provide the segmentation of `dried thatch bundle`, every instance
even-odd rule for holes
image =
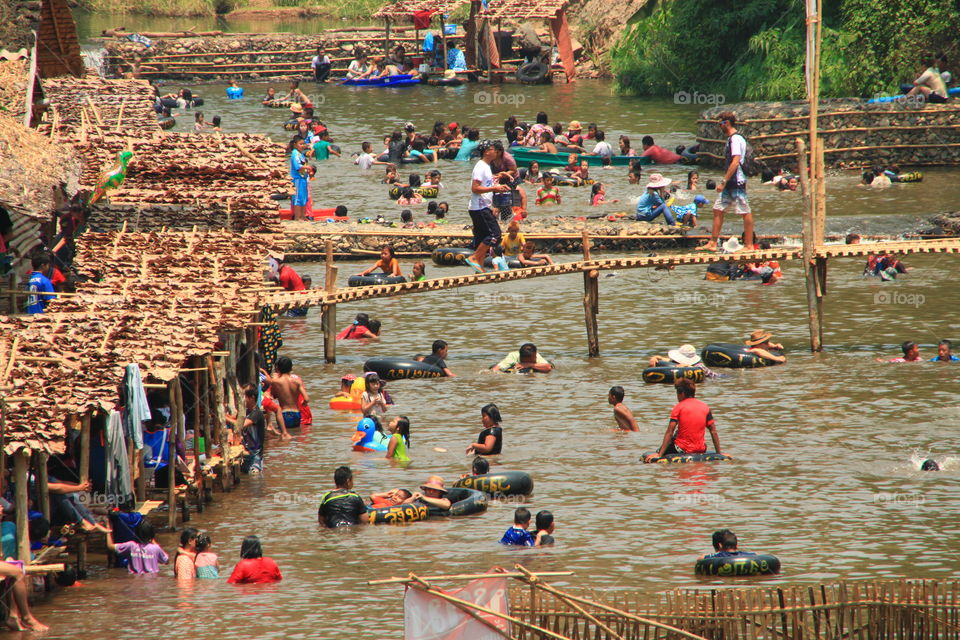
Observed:
[[[4,113],[16,118],[22,118],[25,113],[25,101],[29,72],[29,58],[7,60],[0,55],[0,112]]]
[[[50,139],[25,126],[7,114],[0,113],[0,200],[34,212],[45,212],[54,209],[53,187],[65,182],[69,192],[77,191],[81,165],[70,147],[53,143]]]

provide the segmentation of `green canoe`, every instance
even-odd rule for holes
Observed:
[[[529,147],[512,147],[508,150],[513,156],[519,166],[527,166],[534,160],[539,162],[542,167],[549,166],[566,166],[569,153],[545,153]],[[652,164],[652,159],[648,157],[622,156],[611,156],[612,166],[628,166],[631,159],[639,160],[641,165]],[[602,166],[601,156],[595,156],[583,154],[578,154],[578,160],[587,160],[589,166]]]

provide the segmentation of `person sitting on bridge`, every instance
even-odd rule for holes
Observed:
[[[756,556],[757,554],[753,552],[743,551],[738,550],[738,539],[735,533],[728,529],[722,529],[714,532],[712,536],[712,545],[715,553],[702,556],[703,559],[716,558],[739,557],[747,557]]]
[[[669,350],[667,356],[655,355],[649,359],[649,367],[671,366],[688,367],[696,367],[703,370],[705,377],[712,378],[720,376],[703,363],[694,346],[690,344],[685,344],[676,349]]]
[[[656,453],[646,455],[644,462],[651,463],[668,454],[705,453],[706,449],[704,434],[706,430],[710,431],[716,453],[722,453],[718,434],[710,407],[705,403],[696,399],[696,384],[691,380],[683,378],[674,382],[678,400],[671,413],[669,423],[660,447]]]
[[[775,350],[782,351],[784,348],[782,344],[769,342],[773,334],[762,330],[755,330],[745,342],[748,351],[774,363],[782,363],[786,361],[785,356],[772,353],[771,350]]]
[[[517,371],[532,371],[545,373],[552,371],[553,365],[539,354],[536,345],[532,343],[525,343],[516,351],[508,353],[506,357],[491,369],[496,372]]]

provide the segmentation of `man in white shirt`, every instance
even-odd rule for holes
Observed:
[[[323,48],[317,48],[317,55],[312,59],[311,66],[313,68],[315,75],[315,81],[318,83],[322,83],[327,81],[332,67],[332,62],[329,56],[325,54]]]
[[[727,139],[725,158],[726,166],[724,177],[717,185],[717,190],[720,194],[713,206],[713,227],[710,241],[698,249],[708,251],[716,251],[725,211],[732,209],[736,214],[742,216],[744,228],[744,247],[749,250],[754,249],[754,222],[746,193],[747,177],[743,170],[741,163],[746,154],[746,140],[735,130],[736,116],[730,110],[719,114],[720,127]]]
[[[605,141],[605,133],[601,130],[597,130],[595,136],[596,144],[593,150],[589,155],[594,155],[604,157],[611,157],[615,154],[610,144]]]
[[[473,245],[476,252],[464,262],[480,274],[484,271],[482,265],[491,247],[499,244],[502,236],[499,224],[492,210],[493,199],[492,194],[510,191],[510,186],[505,184],[495,184],[495,177],[490,166],[498,154],[493,142],[485,141],[477,147],[481,158],[476,164],[472,172],[471,194],[469,212],[473,225]],[[497,179],[504,174],[496,174]]]

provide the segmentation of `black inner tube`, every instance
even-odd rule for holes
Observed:
[[[769,554],[747,555],[697,559],[695,570],[696,575],[721,576],[744,576],[778,574],[782,565],[777,557]]]

